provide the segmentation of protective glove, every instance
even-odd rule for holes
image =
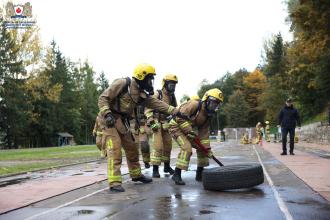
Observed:
[[[187,135],[189,138],[194,139],[197,137],[197,134],[192,130],[190,131],[189,132]]]
[[[158,131],[159,127],[160,129],[160,124],[154,120],[153,119],[150,123],[150,128],[153,129],[151,130],[155,132]]]
[[[145,133],[145,129],[142,127],[140,127],[140,134],[144,134]]]
[[[115,123],[115,121],[116,121],[114,117],[111,113],[107,113],[109,114],[106,114],[105,118],[105,122],[107,127],[110,128],[114,127]]]
[[[212,149],[208,149],[208,153],[207,156],[208,158],[212,158],[213,154],[214,153],[210,150]]]

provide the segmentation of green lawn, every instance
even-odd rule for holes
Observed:
[[[64,165],[81,162],[98,159],[100,158],[100,153],[94,144],[90,146],[73,146],[59,147],[41,148],[29,149],[7,150],[0,150],[0,176],[5,175],[23,172],[27,172],[47,168],[51,168],[59,166]]]
[[[54,159],[73,158],[96,157],[100,155],[99,151],[94,144],[89,146],[72,146],[60,147],[38,148],[25,149],[11,150],[0,150],[0,161],[17,160],[41,160]]]
[[[56,167],[64,165],[92,160],[100,159],[100,152],[95,145],[85,146],[71,146],[59,147],[37,148],[28,149],[6,150],[0,150],[0,177],[4,175],[26,172],[42,169]],[[173,149],[178,147],[177,143],[173,140]],[[150,144],[152,147],[152,139],[150,139]],[[123,151],[123,157],[125,154]]]

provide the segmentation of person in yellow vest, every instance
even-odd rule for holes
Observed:
[[[269,142],[270,142],[270,128],[269,121],[267,121],[265,122],[266,126],[265,128],[266,132],[266,141]]]
[[[93,136],[96,137],[96,145],[98,149],[99,149],[101,153],[101,157],[105,157],[107,156],[107,152],[106,148],[102,142],[102,133],[103,135],[102,128],[102,121],[100,116],[99,114],[96,118],[94,127],[93,132]]]
[[[167,116],[158,112],[154,110],[146,109],[145,114],[147,118],[147,122],[149,125],[152,120],[156,126],[151,126],[153,133],[153,144],[151,154],[151,163],[153,166],[153,171],[152,178],[160,178],[159,169],[161,162],[165,163],[164,164],[164,172],[173,175],[174,171],[170,165],[170,161],[172,146],[172,139],[169,133],[168,128],[168,122],[166,118]],[[162,89],[157,91],[153,97],[161,100],[170,105],[176,107],[177,103],[175,95],[175,91],[178,80],[176,75],[172,74],[166,74],[162,81]]]
[[[258,122],[256,126],[256,134],[257,132],[256,144],[260,144],[262,141],[263,132],[262,131],[262,126],[261,122]]]

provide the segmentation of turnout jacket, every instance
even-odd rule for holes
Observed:
[[[200,139],[202,144],[208,148],[210,148],[209,133],[210,135],[210,124],[209,117],[206,112],[205,108],[201,101],[191,100],[188,101],[183,103],[182,103],[180,107],[179,108],[179,112],[188,117],[188,118],[185,119],[177,117],[176,118],[171,120],[170,125],[170,129],[172,129],[175,133],[175,129],[180,129],[186,136],[190,131],[197,130],[198,132],[198,136]]]
[[[131,118],[134,114],[134,110],[137,105],[142,105],[152,109],[154,109],[165,114],[173,114],[175,108],[163,102],[152,96],[148,96],[142,91],[140,91],[137,83],[134,79],[130,80],[127,78],[121,78],[115,80],[100,96],[98,101],[98,105],[100,110],[100,115],[104,118],[105,114],[112,113],[116,119],[120,117],[123,118]]]
[[[172,95],[168,94],[168,93],[164,87],[162,90],[157,90],[153,97],[158,99],[172,106],[177,107],[177,103],[176,98],[174,94]],[[160,113],[159,111],[151,109],[146,109],[145,111],[145,115],[149,121],[153,119],[155,119],[160,122],[164,125],[165,123],[165,125],[167,124],[166,115]]]

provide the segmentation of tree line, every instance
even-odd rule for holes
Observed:
[[[224,104],[217,116],[218,120],[213,120],[212,128],[215,129],[220,123],[220,128],[226,127],[246,127],[255,126],[258,121],[263,122],[269,120],[273,126],[277,124],[277,116],[284,103],[287,98],[293,98],[303,120],[309,119],[327,110],[330,105],[330,2],[326,0],[290,0],[286,2],[288,10],[288,16],[286,20],[290,25],[293,36],[293,40],[289,42],[284,42],[280,33],[267,40],[264,44],[264,52],[262,56],[262,62],[256,67],[254,71],[250,72],[243,68],[233,73],[228,73],[219,79],[212,83],[203,82],[198,93],[201,97],[209,88],[216,87],[223,91],[225,99]]]
[[[20,29],[7,29],[3,19],[0,15],[0,130],[0,148],[38,147],[55,146],[59,143],[56,134],[59,132],[67,132],[73,135],[77,144],[89,144],[94,142],[91,133],[98,110],[97,101],[100,94],[104,89],[108,87],[108,82],[103,72],[97,75],[87,60],[75,62],[64,56],[59,47],[54,40],[45,48],[41,45],[40,40],[39,30],[36,26],[30,29],[18,30]]]

